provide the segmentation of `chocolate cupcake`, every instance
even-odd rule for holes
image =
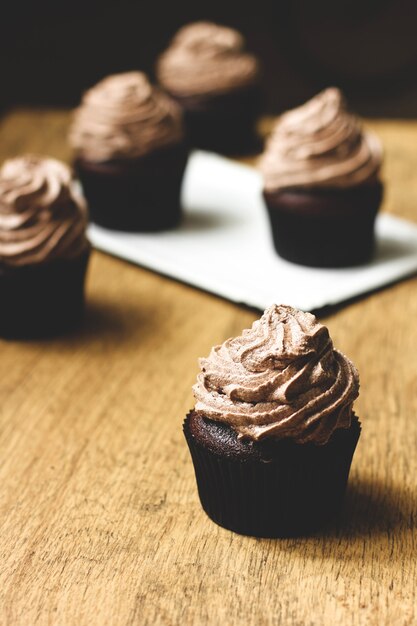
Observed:
[[[182,180],[188,157],[188,150],[185,140],[181,109],[172,99],[150,84],[145,74],[137,71],[109,76],[85,93],[80,107],[76,110],[69,138],[76,155],[75,168],[81,181],[89,206],[92,221],[107,228],[128,231],[154,231],[177,227],[181,217],[180,196]]]
[[[357,118],[347,111],[341,91],[330,87],[302,106],[283,114],[278,120],[273,130],[260,164],[264,179],[264,196],[269,214],[276,251],[285,259],[300,264],[321,267],[341,267],[361,264],[370,260],[374,249],[374,222],[383,197],[383,188],[379,175],[382,158],[382,150],[378,138],[368,131],[363,130]]]
[[[207,22],[196,22],[181,28],[172,41],[169,48],[160,57],[157,64],[157,76],[160,83],[167,92],[180,103],[184,110],[187,132],[191,145],[203,149],[236,154],[255,150],[259,142],[255,132],[255,122],[261,108],[261,92],[259,84],[259,65],[257,59],[244,50],[245,43],[241,34],[232,29]]]
[[[338,513],[343,499],[353,454],[360,435],[360,424],[352,409],[359,387],[358,373],[352,363],[334,348],[327,329],[312,315],[287,306],[274,306],[267,309],[262,317],[240,336],[213,348],[208,358],[200,360],[201,372],[194,387],[196,404],[185,420],[184,431],[192,457],[201,504],[209,517],[219,525],[239,533],[261,537],[277,537],[305,535],[321,527]]]
[[[7,338],[33,338],[53,335],[75,327],[81,320],[84,308],[84,281],[91,247],[86,239],[87,212],[86,203],[68,166],[54,159],[31,155],[6,161],[0,170],[0,335]]]

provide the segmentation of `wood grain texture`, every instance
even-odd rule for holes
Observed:
[[[416,623],[417,421],[417,279],[413,278],[334,311],[325,318],[336,345],[353,359],[361,373],[361,394],[357,407],[364,428],[353,465],[343,519],[326,531],[308,539],[260,540],[238,536],[214,525],[199,507],[192,468],[180,426],[192,402],[191,388],[197,372],[197,357],[207,354],[211,346],[241,331],[257,317],[256,313],[99,253],[93,254],[88,280],[88,311],[85,326],[77,334],[47,342],[0,342],[0,624],[17,626],[46,625],[189,625],[193,624],[258,625],[411,625]],[[417,123],[373,121],[386,146],[386,210],[417,221]],[[69,159],[65,138],[69,117],[66,111],[16,111],[0,122],[0,159],[29,150]]]

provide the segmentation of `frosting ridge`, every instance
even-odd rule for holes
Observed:
[[[273,129],[260,164],[265,182],[265,188],[270,191],[294,187],[324,187],[347,188],[376,179],[382,162],[382,149],[379,139],[372,133],[362,128],[358,118],[347,111],[342,93],[336,88],[328,88],[301,106],[285,113],[278,119]]]
[[[245,42],[243,36],[236,30],[209,22],[196,22],[185,26],[179,30],[168,48],[160,57],[157,64],[157,73],[159,81],[167,90],[176,95],[183,96],[203,95],[226,92],[251,85],[257,80],[259,73],[259,66],[257,60],[252,54],[245,52]]]
[[[230,339],[212,349],[209,356],[200,360],[201,371],[193,388],[196,401],[195,411],[201,415],[227,424],[237,432],[239,437],[260,440],[270,437],[279,438],[290,438],[299,443],[313,442],[317,444],[325,444],[336,428],[347,428],[351,425],[352,403],[358,394],[359,380],[356,369],[349,359],[334,349],[327,328],[318,322],[314,316],[283,305],[274,305],[267,309],[261,318],[254,323],[251,329],[244,330],[241,336]]]
[[[141,157],[154,150],[168,146],[182,140],[184,136],[182,113],[180,108],[172,99],[157,88],[151,85],[143,72],[128,72],[109,76],[98,83],[84,94],[80,106],[76,109],[69,137],[70,143],[78,155],[93,161],[103,161]]]
[[[89,245],[86,237],[87,217],[87,206],[69,168],[63,163],[54,159],[33,155],[27,155],[5,161],[0,170],[0,262],[10,266],[21,266],[59,259],[77,258]]]

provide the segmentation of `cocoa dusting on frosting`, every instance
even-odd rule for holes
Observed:
[[[180,29],[172,41],[170,46],[160,58],[157,64],[157,75],[162,86],[172,93],[179,96],[190,96],[222,93],[250,86],[258,79],[259,71],[258,63],[255,57],[245,51],[245,41],[241,34],[232,29],[208,22],[195,22]]]
[[[69,140],[77,155],[96,162],[141,157],[153,151],[181,141],[184,136],[182,113],[180,107],[168,96],[150,84],[145,74],[138,72],[128,72],[107,77],[85,93],[80,106],[76,109],[72,126],[70,131]]]
[[[266,150],[260,164],[267,191],[277,191],[282,188],[311,187],[324,187],[347,188],[376,179],[378,175],[382,159],[382,149],[379,140],[373,133],[363,130],[358,119],[346,110],[344,99],[338,88],[328,88],[303,105],[284,114],[279,118],[267,143]]]
[[[0,169],[0,263],[10,266],[20,266],[46,262],[56,259],[67,259],[77,257],[86,250],[89,245],[86,238],[87,214],[87,207],[69,168],[55,159],[32,155],[7,160]]]
[[[358,395],[359,380],[356,368],[344,355],[334,349],[327,328],[318,322],[312,314],[301,312],[291,307],[274,305],[267,309],[261,318],[239,336],[213,348],[208,358],[200,359],[201,372],[193,389],[196,400],[195,410],[198,414],[227,424],[237,432],[238,436],[254,440],[260,440],[270,437],[281,439],[289,438],[299,443],[325,444],[336,428],[347,428],[351,425],[352,403]]]

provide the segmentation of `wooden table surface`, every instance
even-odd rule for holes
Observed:
[[[309,539],[262,540],[236,535],[213,524],[200,509],[190,458],[181,431],[182,420],[193,402],[191,388],[197,373],[197,358],[207,354],[211,346],[239,333],[258,316],[254,312],[99,253],[93,253],[87,285],[88,310],[85,324],[79,333],[58,340],[25,343],[1,341],[0,378],[0,625],[10,625],[212,625],[416,625],[417,540],[417,278],[410,279],[334,311],[325,317],[336,346],[352,358],[361,373],[361,394],[357,407],[364,429],[356,452],[342,522]],[[417,122],[373,121],[386,147],[386,210],[417,222]],[[69,159],[65,138],[69,116],[65,111],[12,111],[0,123],[0,159],[29,150]]]

